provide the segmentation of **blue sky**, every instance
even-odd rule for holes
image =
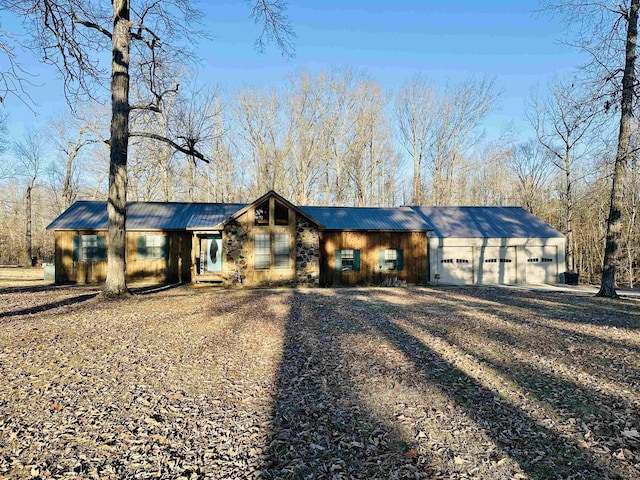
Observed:
[[[275,46],[269,45],[264,55],[255,52],[254,41],[261,29],[249,18],[250,6],[243,0],[201,2],[206,13],[205,28],[213,38],[198,43],[197,49],[201,58],[200,81],[221,85],[229,94],[249,86],[269,86],[283,81],[292,72],[303,67],[315,72],[336,67],[350,67],[365,71],[386,88],[395,89],[412,76],[420,74],[441,85],[471,77],[492,76],[503,93],[499,110],[490,117],[486,125],[489,132],[496,132],[510,121],[526,135],[528,131],[524,115],[526,101],[534,84],[543,84],[555,75],[568,73],[582,61],[577,52],[561,44],[562,28],[558,20],[535,13],[539,5],[537,1],[421,1],[289,0],[288,15],[297,36],[295,40],[296,58],[283,58]],[[61,84],[52,69],[26,64],[39,74],[35,82],[43,85],[31,89],[40,115],[35,118],[24,106],[13,100],[5,105],[10,114],[10,132],[18,136],[25,125],[40,123],[65,107]]]

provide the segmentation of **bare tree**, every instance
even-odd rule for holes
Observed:
[[[640,0],[631,0],[629,8],[619,13],[626,22],[626,32],[625,63],[622,80],[620,127],[618,137],[618,145],[613,176],[609,214],[607,222],[607,230],[601,286],[597,296],[616,298],[618,296],[615,287],[616,269],[619,263],[619,244],[622,232],[622,226],[621,217],[623,201],[623,190],[629,152],[631,119],[633,115],[633,101],[636,89],[635,80],[637,34]]]
[[[208,160],[195,146],[191,138],[186,141],[168,138],[153,133],[130,131],[130,113],[135,110],[159,111],[162,97],[178,89],[162,90],[157,83],[157,70],[162,64],[162,59],[171,56],[176,61],[190,57],[185,49],[185,38],[192,39],[199,34],[194,28],[200,17],[191,0],[178,0],[170,2],[117,0],[95,0],[91,1],[71,0],[30,0],[26,1],[0,0],[0,8],[22,16],[33,34],[36,48],[44,54],[44,59],[58,68],[65,81],[65,92],[72,95],[79,93],[93,97],[95,83],[105,85],[108,73],[111,98],[110,161],[108,210],[109,222],[108,268],[104,293],[107,297],[128,294],[125,278],[127,166],[129,138],[142,136],[165,142],[184,154],[203,160]],[[279,2],[255,1],[253,17],[264,25],[264,34],[285,48],[290,32],[283,12],[284,4]],[[130,83],[132,78],[140,85],[143,81],[148,87],[148,97],[130,101]],[[110,66],[106,69],[100,62],[100,54],[110,50],[112,54]]]
[[[0,110],[0,181],[9,178],[13,176],[13,171],[12,167],[9,163],[3,156],[8,149],[7,124],[7,116],[6,112]]]
[[[549,177],[551,168],[551,163],[549,160],[549,153],[536,140],[532,140],[515,146],[512,151],[509,166],[516,179],[516,189],[521,205],[534,214],[539,214],[539,202],[543,198],[542,191]]]
[[[627,219],[624,243],[626,254],[627,283],[632,289],[635,283],[636,257],[638,250],[638,244],[640,240],[640,232],[638,228],[638,210],[640,206],[640,174],[637,155],[634,155],[631,159],[631,164],[625,187],[625,198],[624,209]]]
[[[457,170],[464,160],[465,155],[473,146],[477,145],[482,135],[481,122],[495,105],[498,94],[495,89],[494,80],[485,78],[480,80],[470,79],[452,88],[445,89],[440,100],[430,150],[430,163],[429,168],[432,177],[433,201],[435,205],[445,205],[449,203],[455,190],[454,186]]]
[[[617,147],[614,166],[603,263],[601,285],[598,296],[617,298],[616,287],[616,270],[620,262],[620,251],[619,246],[622,234],[622,220],[623,189],[629,153],[631,122],[636,85],[636,54],[639,0],[624,0],[620,2],[606,2],[550,1],[546,7],[549,12],[562,14],[568,28],[569,42],[590,56],[590,61],[580,69],[580,77],[595,86],[594,91],[600,92],[595,99],[601,102],[607,111],[619,105],[620,113]]]
[[[30,80],[34,77],[26,71],[18,59],[17,52],[21,46],[12,33],[0,28],[0,58],[4,59],[0,73],[0,103],[4,103],[8,97],[13,96],[29,108],[33,109],[34,103],[29,94],[28,89],[32,84]]]
[[[347,151],[345,139],[352,126],[351,113],[356,107],[357,99],[353,93],[357,87],[358,83],[365,80],[365,76],[350,69],[342,69],[319,75],[316,79],[316,101],[321,128],[319,154],[324,160],[322,175],[324,179],[325,192],[322,201],[326,204],[332,204],[343,205],[347,203],[348,173],[346,162]]]
[[[52,134],[52,142],[55,148],[64,159],[64,167],[59,175],[62,200],[59,211],[66,209],[75,201],[78,194],[78,170],[77,165],[81,152],[88,147],[102,142],[98,122],[98,116],[88,119],[80,119],[67,114],[53,118],[50,123],[50,130]],[[53,171],[57,171],[56,165]]]
[[[308,72],[301,72],[300,74],[291,76],[288,83],[283,104],[285,114],[288,119],[285,137],[286,146],[285,150],[290,152],[286,167],[292,178],[292,200],[298,204],[308,204],[311,200],[315,186],[321,177],[321,159],[319,154],[322,125],[320,119],[321,113],[316,102],[317,94],[317,84]]]
[[[448,87],[439,93],[423,79],[418,77],[402,88],[398,96],[396,111],[401,144],[413,161],[413,201],[420,204],[426,200],[424,181],[424,172],[428,172],[431,178],[431,190],[432,202],[436,205],[449,204],[453,199],[460,168],[471,148],[478,143],[482,133],[480,127],[482,121],[494,106],[497,96],[493,80],[487,79],[476,80],[470,79],[453,87]]]
[[[218,89],[211,87],[197,87],[183,92],[176,100],[176,106],[169,125],[169,129],[175,129],[175,136],[187,143],[192,143],[196,147],[212,151],[213,142],[218,134],[216,130],[216,119],[221,115]],[[196,165],[198,158],[192,155],[186,155],[187,162],[190,173],[190,191],[189,200],[193,202],[195,198],[195,186],[196,182],[195,175]]]
[[[422,175],[425,164],[429,146],[433,133],[433,125],[436,120],[435,109],[436,94],[433,86],[421,77],[416,77],[401,88],[396,101],[396,116],[400,143],[410,156],[413,164],[413,203],[418,205],[423,203],[425,199]]]
[[[253,90],[242,92],[239,97],[235,112],[237,121],[240,128],[240,135],[245,146],[245,161],[250,166],[251,178],[250,191],[253,196],[258,196],[266,190],[275,190],[289,194],[286,190],[286,181],[285,160],[289,153],[285,148],[291,148],[291,144],[286,144],[283,140],[283,132],[286,128],[282,113],[282,102],[275,90],[268,92]]]
[[[32,229],[32,220],[33,216],[32,207],[32,193],[42,169],[44,154],[44,147],[41,133],[34,130],[29,130],[26,134],[23,140],[15,142],[13,146],[13,150],[18,162],[18,170],[17,175],[26,179],[25,205],[25,265],[33,266]]]
[[[596,108],[590,97],[581,96],[576,86],[556,79],[550,86],[548,94],[544,97],[538,96],[533,97],[527,116],[535,131],[538,141],[550,154],[548,158],[563,174],[564,189],[563,194],[566,225],[565,232],[567,240],[566,259],[566,267],[570,272],[575,270],[573,227],[575,164],[591,153],[592,141],[591,132],[599,117],[600,109]]]

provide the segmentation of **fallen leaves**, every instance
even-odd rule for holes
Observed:
[[[0,478],[316,478],[451,478],[455,479],[634,478],[640,477],[639,424],[640,361],[638,357],[640,310],[637,304],[555,294],[538,296],[495,289],[395,289],[235,290],[178,288],[114,303],[86,296],[95,290],[57,287],[49,290],[0,290],[0,310],[13,313],[0,319]]]

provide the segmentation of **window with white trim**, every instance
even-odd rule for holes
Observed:
[[[354,271],[354,262],[355,258],[353,249],[346,249],[341,251],[342,266],[341,269],[343,271]]]
[[[275,234],[274,237],[274,267],[277,269],[286,269],[290,268],[290,234]]]
[[[103,259],[99,252],[98,243],[98,235],[80,235],[80,261],[95,261]]]
[[[167,235],[155,235],[140,235],[138,239],[138,257],[146,259],[161,259],[166,257],[167,253]]]
[[[255,270],[268,269],[271,267],[271,234],[256,234],[254,238],[254,266]]]
[[[393,249],[388,249],[384,251],[384,270],[396,270],[397,266],[397,250]]]

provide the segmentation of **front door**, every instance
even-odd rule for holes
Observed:
[[[221,235],[214,235],[206,238],[206,249],[205,253],[206,259],[206,272],[220,272],[222,269],[222,239]]]

